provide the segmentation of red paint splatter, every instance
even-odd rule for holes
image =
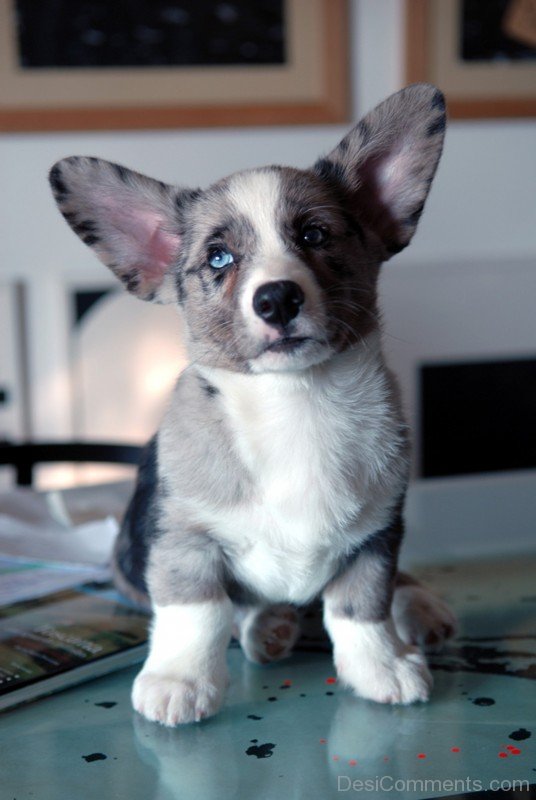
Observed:
[[[508,756],[509,755],[505,752],[502,751],[497,755],[501,758],[507,758]]]
[[[286,679],[283,681],[283,685],[287,686],[291,686],[292,685],[292,681],[290,679]]]
[[[336,678],[334,677],[329,677],[325,679],[326,684],[335,684],[336,682]]]
[[[424,753],[419,753],[417,756],[418,759],[424,759],[426,758],[426,754]]]
[[[325,744],[327,740],[324,738],[320,738],[318,743]]]
[[[384,762],[388,762],[389,760],[389,759],[386,755],[383,760]]]
[[[338,755],[334,755],[332,758],[333,761],[339,761],[339,757]]]
[[[451,748],[451,752],[456,753],[460,752],[460,748],[455,746]]]
[[[349,763],[350,766],[355,766],[357,763],[356,759],[350,759],[348,763]]]
[[[507,748],[512,755],[517,755],[521,754],[521,750],[519,748],[509,745],[511,746],[507,746]]]

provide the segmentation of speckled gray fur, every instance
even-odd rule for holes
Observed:
[[[444,106],[438,91],[425,85],[413,87],[388,99],[357,125],[327,157],[321,159],[309,170],[269,167],[226,178],[205,191],[178,189],[97,159],[71,158],[58,163],[51,172],[51,184],[62,213],[73,229],[119,277],[129,291],[144,299],[177,303],[185,319],[191,364],[179,378],[162,425],[157,434],[116,547],[114,569],[120,589],[139,602],[150,600],[158,606],[216,600],[230,593],[234,599],[255,597],[255,586],[239,577],[238,562],[245,557],[243,541],[230,537],[223,522],[227,515],[259,503],[256,477],[245,462],[230,405],[238,375],[250,376],[265,356],[268,339],[262,340],[244,320],[243,302],[251,276],[264,259],[269,270],[267,223],[250,216],[240,186],[277,186],[278,197],[272,221],[279,242],[285,242],[279,255],[304,277],[306,304],[298,322],[309,313],[310,327],[322,333],[320,343],[308,334],[303,337],[313,354],[302,373],[321,374],[313,355],[323,347],[333,360],[376,342],[380,324],[377,303],[377,282],[380,263],[407,245],[417,224],[441,151],[444,126]],[[403,529],[400,514],[400,497],[407,472],[407,441],[397,399],[380,354],[375,377],[393,436],[391,452],[386,444],[383,475],[376,478],[375,498],[385,497],[385,511],[375,531],[364,527],[359,547],[339,542],[331,573],[320,587],[337,613],[366,620],[383,618],[388,612],[396,573],[396,560]],[[385,159],[397,157],[404,158],[406,181],[387,208],[378,171]],[[234,255],[233,268],[217,273],[207,262],[208,249],[222,245]],[[301,235],[307,223],[330,232],[325,247],[304,247]],[[214,509],[219,509],[223,526],[214,521]],[[286,335],[294,335],[297,323],[291,322]],[[264,590],[258,602],[269,601]]]

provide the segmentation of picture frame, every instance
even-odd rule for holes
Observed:
[[[284,63],[177,66],[124,67],[52,66],[30,68],[21,66],[20,27],[17,23],[17,0],[0,0],[0,132],[136,129],[330,123],[342,123],[350,120],[348,66],[348,0],[283,0],[285,56]]]
[[[493,53],[491,44],[489,54],[465,53],[471,43],[464,27],[467,22],[467,6],[463,8],[463,0],[406,0],[406,83],[425,81],[438,85],[446,95],[449,113],[452,118],[476,119],[481,118],[527,117],[536,116],[536,49],[525,58],[523,54],[531,47],[529,42],[520,43],[521,57],[507,58],[503,53]],[[506,11],[521,15],[534,0],[516,0]],[[487,20],[482,20],[488,31],[490,6],[486,3],[480,3],[483,14],[488,14]]]

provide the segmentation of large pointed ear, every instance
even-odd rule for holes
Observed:
[[[362,225],[375,233],[383,245],[383,254],[385,259],[408,245],[414,233],[433,179],[442,149],[446,120],[445,105],[442,93],[434,86],[427,84],[414,84],[391,96],[361,120],[329,155],[317,162],[314,168],[317,173],[343,189],[353,212]]]
[[[113,163],[90,157],[70,157],[56,163],[50,171],[49,180],[60,211],[73,230],[119,278],[129,291],[142,299],[160,302],[172,302],[177,299],[171,270],[179,257],[181,246],[181,232],[187,207],[196,193],[180,190],[144,176]]]

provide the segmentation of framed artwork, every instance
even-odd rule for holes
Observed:
[[[348,90],[348,0],[210,0],[46,0],[0,0],[0,131],[146,128],[327,123],[345,122],[349,117]]]
[[[445,92],[451,117],[462,118],[525,117],[536,115],[536,0],[424,0],[406,0],[406,78],[408,83],[425,80],[436,84]]]

